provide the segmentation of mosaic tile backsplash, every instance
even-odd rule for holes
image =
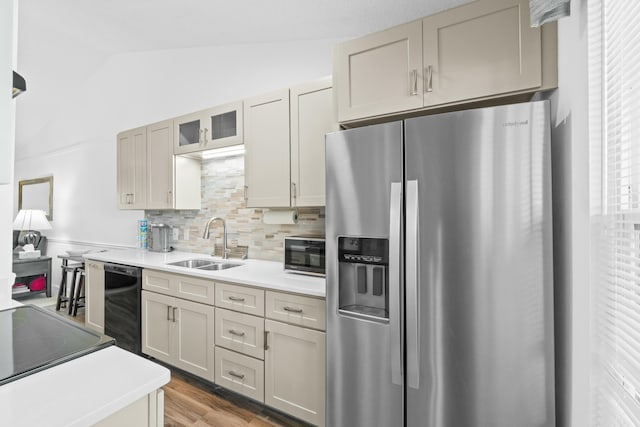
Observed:
[[[149,223],[164,223],[180,230],[180,239],[172,240],[171,244],[176,250],[208,254],[214,251],[214,242],[217,253],[222,244],[222,225],[218,222],[213,223],[210,230],[210,239],[203,240],[202,236],[207,221],[214,216],[222,217],[226,222],[229,247],[240,246],[248,246],[248,258],[283,262],[283,238],[290,235],[309,234],[325,234],[325,207],[298,208],[298,223],[293,225],[270,225],[262,223],[263,213],[269,209],[247,208],[244,199],[244,156],[235,156],[230,158],[202,160],[202,210],[146,210],[145,216]]]

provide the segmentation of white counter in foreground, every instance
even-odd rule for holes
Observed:
[[[0,426],[22,427],[45,426],[49,427],[62,426],[90,426],[125,408],[168,383],[170,379],[170,371],[164,367],[114,346],[112,346],[0,386]],[[20,303],[0,305],[0,309],[10,308]]]
[[[126,407],[169,382],[170,374],[168,369],[114,346],[98,351],[4,385],[0,387],[0,424],[14,427],[53,426],[90,426]]]
[[[325,297],[326,290],[325,279],[320,277],[315,277],[284,272],[282,263],[277,262],[251,259],[243,260],[231,259],[226,261],[243,265],[224,270],[210,271],[167,265],[169,263],[191,259],[210,259],[218,261],[224,261],[222,259],[200,254],[176,251],[165,253],[154,252],[132,249],[134,250],[114,250],[103,252],[84,254],[85,259],[122,264],[211,279],[259,287],[274,290],[301,294],[310,296]]]

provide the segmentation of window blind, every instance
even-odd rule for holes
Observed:
[[[594,390],[592,402],[593,426],[640,426],[640,95],[640,26],[640,2],[636,0],[592,0],[589,7],[590,122],[601,118],[602,131],[597,124],[590,124],[591,138],[600,138],[603,148],[600,166],[604,180],[602,211],[602,231],[597,249],[600,267],[594,281]]]

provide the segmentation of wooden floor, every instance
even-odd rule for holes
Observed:
[[[244,398],[217,386],[205,383],[183,374],[173,369],[170,383],[163,387],[165,394],[165,426],[224,427],[271,427],[275,426],[300,427],[309,425],[293,419],[255,402]]]
[[[265,406],[216,386],[187,375],[177,370],[171,369],[171,380],[163,389],[165,393],[165,427],[181,427],[185,426],[202,427],[272,427],[276,426],[289,427],[306,427],[310,425],[296,420]],[[55,313],[84,325],[84,309],[80,308],[76,317],[68,316],[65,308]],[[55,311],[55,306],[48,306],[44,308]]]

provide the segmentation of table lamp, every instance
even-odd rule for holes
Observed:
[[[36,231],[53,229],[48,221],[47,221],[45,212],[41,210],[20,210],[17,215],[13,223],[13,230],[27,231],[24,237],[24,244],[31,244],[35,245],[38,239],[39,235]]]

